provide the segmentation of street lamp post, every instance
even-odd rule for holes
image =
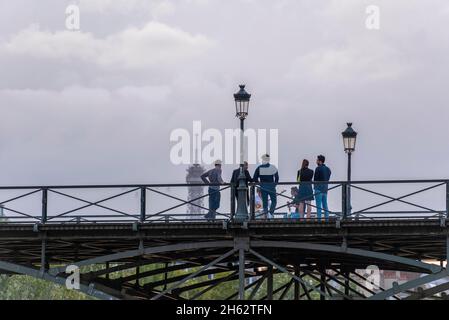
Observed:
[[[352,123],[347,123],[347,127],[346,130],[342,132],[343,141],[344,149],[348,156],[348,160],[347,177],[348,184],[346,198],[347,196],[347,208],[348,214],[351,214],[351,192],[350,188],[351,176],[351,169],[352,163],[351,165],[352,154],[355,150],[356,140],[357,136],[357,132],[352,128]]]
[[[238,196],[237,207],[236,213],[234,219],[236,221],[244,221],[248,219],[247,199],[247,192],[246,177],[244,171],[244,121],[248,115],[250,98],[251,98],[251,94],[247,93],[245,89],[245,85],[239,85],[240,89],[234,96],[236,111],[236,115],[240,120],[240,173],[238,179],[238,183],[237,192]]]

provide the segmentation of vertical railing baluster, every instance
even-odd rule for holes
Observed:
[[[273,300],[273,278],[274,280],[273,273],[273,266],[269,264],[268,269],[266,272],[268,273],[267,280],[267,296],[266,300]]]
[[[346,216],[347,218],[351,218],[352,216],[352,207],[351,190],[351,185],[349,182],[346,186]],[[358,219],[358,217],[355,218]]]
[[[146,218],[146,187],[141,187],[140,190],[140,222],[145,222]]]
[[[348,207],[347,202],[347,183],[342,183],[341,187],[342,189],[342,218],[345,219],[346,219],[348,215],[348,210],[347,212]]]
[[[245,300],[245,252],[243,248],[240,248],[239,251],[239,300]]]
[[[251,185],[250,190],[250,218],[251,220],[255,220],[255,185]]]
[[[47,222],[47,218],[48,200],[48,189],[46,188],[42,188],[42,206],[41,221],[42,223],[46,223]]]
[[[447,180],[446,183],[446,218],[449,218],[449,180]]]
[[[236,207],[236,200],[235,196],[236,188],[234,184],[232,184],[230,190],[231,209],[231,215],[230,219],[233,220],[235,215]]]

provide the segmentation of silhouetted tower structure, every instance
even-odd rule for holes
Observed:
[[[205,171],[204,167],[199,164],[198,157],[198,150],[196,146],[195,151],[195,157],[194,162],[187,170],[186,180],[187,184],[202,184],[201,176]],[[202,214],[202,210],[199,206],[204,207],[203,199],[199,199],[187,205],[187,211],[191,219],[200,219]],[[188,186],[188,201],[204,196],[204,186]],[[196,143],[198,143],[197,134],[195,138]]]

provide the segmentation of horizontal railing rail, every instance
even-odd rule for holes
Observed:
[[[209,220],[233,220],[236,212],[236,186],[230,183],[216,184],[194,184],[177,183],[167,184],[58,185],[40,186],[0,186],[0,204],[3,214],[0,218],[0,223],[37,223],[41,224],[58,223],[124,223],[135,222],[144,223],[205,222]],[[312,209],[311,218],[307,218],[302,212],[297,212],[298,204],[303,202],[311,196],[316,199],[317,194],[316,187],[324,184],[328,185],[328,194],[329,210],[322,208],[323,216],[329,215],[330,220],[429,219],[445,219],[449,217],[449,179],[428,179],[426,180],[384,180],[305,182],[278,182],[274,191],[266,189],[266,184],[255,182],[248,183],[248,219],[257,221],[266,218],[281,219],[294,222],[316,221],[319,205],[313,201],[305,203]],[[276,196],[278,203],[271,218],[261,201],[258,190],[269,192]],[[209,211],[209,205],[201,203],[217,193],[221,195],[220,208],[214,211],[214,219],[208,219],[203,216]],[[313,193],[302,199],[288,192],[289,187],[311,185]],[[202,188],[202,193],[194,198],[187,196],[189,188]],[[207,192],[207,187],[219,187],[217,191]],[[222,196],[229,193],[229,197]]]
[[[0,190],[9,189],[7,190],[22,189],[75,189],[89,189],[112,188],[123,188],[127,187],[131,188],[144,187],[177,187],[200,186],[229,186],[233,184],[229,183],[216,184],[210,183],[211,184],[202,183],[170,183],[148,184],[142,183],[144,184],[115,184],[75,185],[46,185],[24,186],[16,185],[18,186],[0,186]],[[442,183],[449,182],[449,178],[447,179],[409,179],[387,180],[354,180],[349,182],[344,180],[337,180],[325,182],[320,181],[304,182],[302,183],[317,184],[343,184],[347,183],[354,184],[405,184],[428,183]],[[280,181],[277,185],[298,185],[298,182]],[[253,182],[249,184],[258,184]]]

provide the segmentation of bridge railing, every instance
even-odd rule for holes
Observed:
[[[322,184],[328,184],[327,196],[329,204],[328,212],[330,219],[366,220],[395,219],[439,219],[449,217],[449,180],[372,180],[370,181],[334,181],[326,183],[312,182],[303,182],[302,185],[312,185],[313,199],[318,195],[315,186]],[[274,214],[274,218],[298,218],[298,213],[289,211],[296,208],[294,204],[306,200],[285,193],[289,187],[297,187],[299,182],[282,182],[277,184],[276,196],[288,202],[277,206]],[[254,206],[256,190],[264,187],[258,183],[252,183],[250,187],[250,215],[253,220],[265,216],[264,210],[255,210]],[[317,206],[314,200],[306,204],[312,207],[312,220],[317,219]],[[278,189],[284,189],[281,193]],[[324,208],[322,208],[324,220]],[[305,217],[302,213],[299,217]]]
[[[207,204],[197,203],[203,199],[207,200],[209,196],[206,191],[201,197],[189,200],[185,199],[189,187],[206,189],[208,185],[174,184],[145,184],[143,185],[75,185],[53,186],[24,186],[0,187],[0,207],[3,217],[0,213],[0,222],[7,223],[80,223],[86,222],[111,223],[118,223],[139,222],[143,223],[199,221],[204,221],[204,215],[208,208]],[[224,211],[216,211],[216,220],[227,220],[231,219],[230,211],[225,206]],[[224,184],[219,186],[221,192],[230,192],[231,184]],[[192,208],[198,208],[198,212],[190,213],[185,209],[188,205]],[[223,204],[228,202],[222,199]]]
[[[138,184],[136,185],[85,185],[63,186],[24,186],[0,187],[0,209],[3,215],[0,219],[0,223],[32,223],[39,224],[62,223],[127,223],[131,222],[150,223],[185,222],[205,222],[209,206],[202,200],[208,200],[207,188],[212,185],[198,184]],[[348,220],[413,219],[445,219],[449,217],[449,180],[379,180],[375,181],[328,181],[329,219]],[[298,222],[298,215],[292,211],[292,203],[302,201],[290,194],[290,188],[298,186],[298,182],[279,182],[276,187],[277,205],[273,218],[287,221]],[[220,207],[216,212],[215,221],[225,221],[234,219],[236,209],[235,186],[227,183],[218,186],[221,196]],[[249,183],[248,215],[251,221],[267,219],[256,191],[265,187],[258,183]],[[193,199],[187,199],[188,188],[200,188],[203,194]],[[311,201],[312,216],[309,220],[313,221],[317,219],[316,203]],[[302,184],[312,184],[312,188],[324,183],[312,182]]]

